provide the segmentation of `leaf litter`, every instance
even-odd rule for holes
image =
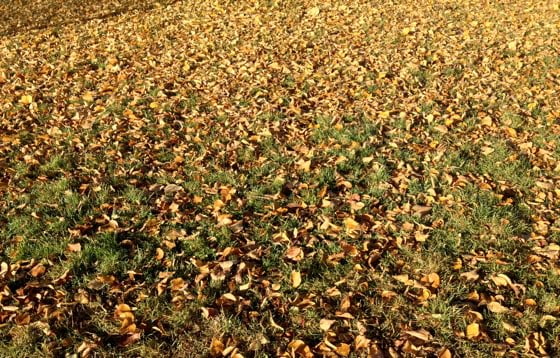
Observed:
[[[560,353],[558,336],[559,290],[560,109],[559,8],[554,1],[481,2],[477,1],[234,1],[109,2],[97,5],[47,0],[36,7],[17,0],[0,4],[0,235],[2,248],[0,274],[0,355],[151,356],[171,352],[178,356],[387,357],[556,356]]]

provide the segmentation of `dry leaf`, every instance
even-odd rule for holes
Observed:
[[[487,307],[490,312],[497,313],[497,314],[504,313],[509,311],[509,309],[501,305],[500,303],[496,302],[491,302],[487,304]]]
[[[308,15],[313,17],[319,15],[320,11],[320,8],[318,7],[313,7],[309,9],[308,8],[307,13]]]
[[[296,288],[299,287],[302,282],[302,278],[300,272],[298,271],[292,271],[290,277],[292,285],[292,287]]]
[[[480,333],[479,328],[479,324],[477,323],[472,323],[468,325],[466,329],[466,337],[470,339],[478,337]]]

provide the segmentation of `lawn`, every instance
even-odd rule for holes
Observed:
[[[0,5],[0,342],[0,357],[380,357],[560,357],[560,9],[557,1],[333,0],[146,1],[116,0],[106,2],[5,0]]]

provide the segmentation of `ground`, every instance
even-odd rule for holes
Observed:
[[[6,0],[0,7],[0,357],[82,356],[123,357],[271,356],[296,357],[539,357],[560,355],[560,207],[560,12],[557,1],[401,0],[196,1],[94,2],[47,0],[32,2]]]

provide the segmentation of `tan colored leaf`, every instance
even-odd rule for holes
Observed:
[[[321,329],[321,330],[325,331],[325,332],[329,330],[332,325],[333,324],[337,321],[333,320],[325,319],[321,319],[319,324]]]
[[[302,282],[302,278],[300,272],[298,271],[292,271],[291,273],[290,280],[291,278],[292,287],[296,288],[300,286]]]
[[[498,275],[490,277],[490,278],[495,285],[499,287],[512,285],[512,281],[511,280],[507,275],[503,274],[498,274]]]
[[[296,246],[291,246],[286,252],[286,257],[294,261],[299,261],[303,259],[304,258],[304,254],[302,249],[300,247]]]
[[[81,244],[79,243],[75,243],[73,244],[68,244],[67,246],[67,250],[71,252],[80,252],[81,250]]]
[[[423,341],[426,342],[430,341],[432,337],[430,333],[427,331],[423,329],[419,330],[413,331],[406,331],[404,332],[410,336],[414,337]]]
[[[479,275],[477,272],[477,270],[472,270],[474,271],[471,271],[463,273],[460,274],[460,277],[467,280],[468,281],[474,281],[478,280],[480,276]]]
[[[491,302],[487,304],[487,307],[490,312],[496,313],[498,314],[507,312],[510,310],[506,307],[505,307],[498,302]]]
[[[296,165],[298,169],[305,172],[310,172],[311,160],[307,160],[301,159],[297,162],[296,161]]]

